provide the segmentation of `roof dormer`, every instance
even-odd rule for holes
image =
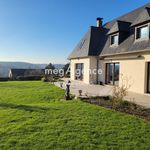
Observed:
[[[117,20],[115,24],[113,26],[108,33],[108,35],[113,34],[116,32],[130,32],[130,27],[131,23],[123,21]]]
[[[150,8],[146,7],[145,6],[145,10],[144,8],[143,10],[140,14],[131,25],[131,27],[134,27],[135,33],[135,40],[136,42],[145,40],[149,40],[149,36],[150,36],[149,32],[150,30],[149,31],[150,27]]]
[[[110,36],[110,44],[111,46],[115,45],[116,46],[120,44],[121,42],[127,38],[130,32],[130,27],[131,23],[123,21],[117,20],[116,22],[112,27],[107,34]],[[113,44],[114,43],[116,44]]]

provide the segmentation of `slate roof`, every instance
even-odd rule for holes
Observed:
[[[135,41],[135,35],[134,26],[150,20],[150,3],[147,4],[133,11],[115,19],[109,22],[104,25],[103,29],[101,29],[97,27],[90,27],[89,31],[88,31],[70,55],[68,59],[76,58],[92,56],[99,56],[97,55],[104,56],[114,54],[114,55],[120,53],[120,54],[124,52],[133,52],[144,50],[146,50],[150,48],[150,40],[144,41]],[[119,31],[120,34],[121,31],[121,37],[122,35],[124,36],[119,45],[114,47],[110,46],[110,41],[109,34],[112,34]],[[129,34],[126,33],[128,32]]]
[[[143,10],[141,13],[137,18],[132,24],[131,26],[133,26],[143,23],[143,22],[150,21],[150,8],[147,7],[144,9]]]
[[[91,26],[87,33],[84,36],[77,45],[73,51],[68,58],[70,58],[68,59],[81,57],[94,56],[98,56],[103,48],[104,46],[105,40],[106,42],[106,38],[105,36],[107,32],[107,29],[100,30],[98,27],[95,27]]]

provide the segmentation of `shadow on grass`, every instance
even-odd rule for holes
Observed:
[[[45,108],[36,106],[22,105],[18,105],[9,103],[0,103],[0,107],[5,108],[17,109],[22,110],[33,112],[34,111],[45,111],[49,110],[49,108]]]

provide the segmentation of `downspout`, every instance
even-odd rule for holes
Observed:
[[[99,66],[99,57],[96,57],[96,71],[97,69],[96,74],[96,84],[98,84],[99,76],[98,72]]]

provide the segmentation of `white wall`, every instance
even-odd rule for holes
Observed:
[[[148,60],[150,63],[150,55],[143,55],[142,58],[129,60],[124,60],[120,61],[120,74],[123,74],[123,76],[126,76],[129,80],[131,84],[131,88],[129,89],[130,91],[143,94],[147,92],[147,64]],[[121,80],[119,85],[121,86],[122,82]]]
[[[120,66],[120,76],[119,87],[120,85],[128,83],[125,80],[128,80],[131,86],[129,90],[130,91],[138,93],[143,94],[147,92],[147,62],[150,62],[150,54],[142,54],[140,58],[132,59],[110,60],[101,60],[99,66],[102,68],[103,72],[103,73],[100,77],[99,75],[99,80],[105,83],[105,75],[106,63],[112,63],[119,62]],[[131,55],[129,54],[124,57],[126,57],[137,56],[137,54]],[[124,80],[124,81],[121,80],[121,75]]]
[[[96,71],[97,71],[97,58],[95,57],[90,57],[90,69],[92,72],[90,74],[90,83],[92,84],[96,84],[97,80],[97,73],[93,72]]]
[[[70,64],[71,72],[71,80],[75,80],[75,64],[79,63],[83,63],[84,65],[84,69],[83,82],[89,84],[97,83],[96,82],[96,75],[90,74],[90,70],[96,69],[97,65],[97,61],[95,57],[88,57],[88,58],[72,59],[71,60],[71,66]]]
[[[100,74],[99,73],[98,78],[99,83],[101,81],[104,85],[105,81],[105,66],[106,64],[104,60],[99,60],[99,70],[100,68],[102,70],[102,74]]]
[[[75,80],[75,65],[78,63],[83,63],[84,65],[84,69],[83,82],[89,84],[90,83],[89,78],[89,73],[86,71],[89,70],[90,64],[90,59],[88,58],[81,58],[79,59],[71,59],[71,63],[70,67],[71,71],[71,80]]]

